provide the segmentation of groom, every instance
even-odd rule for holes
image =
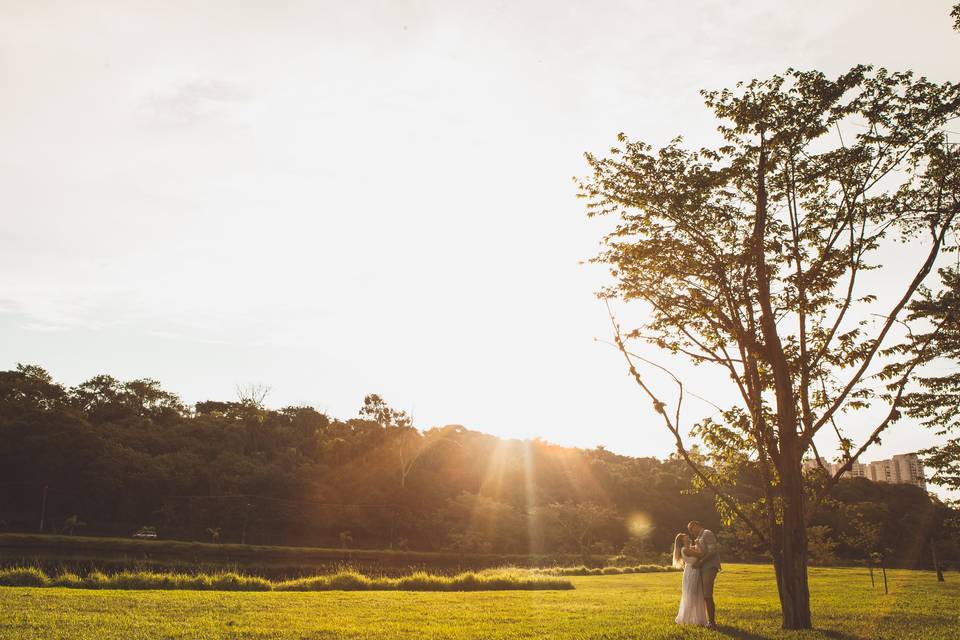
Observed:
[[[708,628],[715,628],[715,605],[713,597],[714,585],[717,575],[720,570],[719,547],[716,536],[712,531],[705,529],[700,522],[693,520],[686,525],[690,536],[704,553],[694,566],[699,569],[702,583],[702,589],[706,605],[709,623]]]

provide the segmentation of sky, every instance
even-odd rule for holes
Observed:
[[[3,0],[0,4],[0,221],[0,369],[34,362],[68,385],[105,372],[122,379],[153,377],[187,401],[235,398],[238,384],[269,385],[269,405],[310,404],[338,418],[355,417],[364,395],[373,391],[411,414],[420,428],[455,423],[492,434],[662,457],[673,451],[672,441],[610,347],[608,313],[593,293],[608,281],[602,268],[580,264],[597,252],[607,221],[588,221],[571,177],[587,174],[583,151],[604,152],[620,131],[658,145],[681,133],[694,146],[716,142],[715,125],[697,93],[797,67],[837,74],[860,62],[911,70],[937,81],[956,80],[960,35],[951,30],[950,1],[831,0],[826,1],[548,2],[175,2]],[[864,459],[871,460],[935,444],[934,436],[902,420]],[[689,377],[688,388],[723,406],[733,400],[707,376],[678,365]]]

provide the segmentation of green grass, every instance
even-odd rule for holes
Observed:
[[[960,574],[950,573],[945,584],[937,583],[931,572],[889,571],[891,593],[884,596],[881,584],[874,590],[865,569],[811,569],[815,632],[781,632],[772,569],[760,566],[730,565],[721,573],[717,586],[720,632],[677,627],[674,623],[681,575],[673,572],[573,577],[574,591],[508,591],[457,593],[370,591],[285,592],[125,591],[14,587],[0,589],[0,638],[27,640],[53,639],[104,640],[187,638],[200,640],[225,639],[317,640],[339,638],[398,638],[497,639],[514,638],[607,639],[738,638],[749,640],[772,638],[867,640],[899,639],[944,640],[960,638]]]
[[[229,572],[212,574],[194,573],[161,573],[145,571],[125,571],[108,575],[98,571],[93,571],[82,577],[67,572],[51,577],[36,567],[19,567],[0,570],[0,587],[51,587],[110,590],[202,590],[225,591],[326,591],[338,590],[355,591],[460,591],[572,589],[573,585],[566,579],[542,575],[528,570],[508,569],[461,573],[453,576],[436,575],[420,571],[398,578],[382,576],[370,577],[355,571],[346,570],[335,573],[281,581],[271,581],[261,577]]]

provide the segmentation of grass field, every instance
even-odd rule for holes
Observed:
[[[881,583],[874,590],[864,569],[812,569],[810,573],[816,631],[799,633],[781,631],[771,568],[736,564],[726,567],[717,584],[720,631],[680,628],[672,623],[676,612],[680,578],[679,573],[659,573],[573,577],[574,591],[441,593],[356,592],[282,593],[151,591],[94,591],[54,588],[0,587],[0,638],[29,640],[52,639],[110,640],[183,638],[204,639],[451,638],[604,638],[727,638],[932,639],[960,639],[960,574],[950,573],[945,584],[937,583],[931,572],[889,571],[891,593],[884,596]]]

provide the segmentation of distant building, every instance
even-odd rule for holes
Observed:
[[[867,463],[855,463],[841,476],[845,478],[856,477],[863,477],[876,482],[882,482],[898,484],[911,484],[926,489],[926,484],[923,467],[916,453],[909,453],[905,454],[894,455],[892,459],[880,460]],[[824,466],[829,473],[835,474],[841,465],[837,463],[824,462]],[[805,468],[815,469],[820,467],[816,459],[809,458],[804,461]]]

